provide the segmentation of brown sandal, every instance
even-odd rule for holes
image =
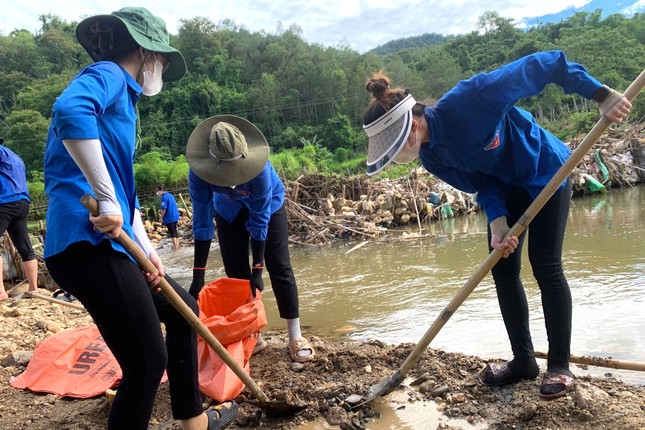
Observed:
[[[574,378],[563,374],[559,374],[555,372],[547,372],[542,381],[540,388],[540,397],[548,400],[558,398],[564,396],[574,388]],[[559,390],[551,392],[553,391],[551,390],[559,388]]]

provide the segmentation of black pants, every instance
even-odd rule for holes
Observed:
[[[562,247],[571,199],[571,181],[566,186],[555,193],[531,222],[528,227],[528,254],[534,276],[540,289],[549,347],[548,354],[548,366],[568,366],[571,339],[572,319],[572,303],[570,289],[562,269]],[[519,248],[506,259],[501,259],[491,271],[496,285],[499,304],[511,345],[514,357],[520,361],[533,358],[534,350],[529,329],[529,320],[527,299],[520,277],[522,249],[527,231],[519,237]],[[508,224],[512,226],[533,201],[525,190],[516,187],[506,200],[506,206],[510,213]],[[488,238],[490,245],[490,228]]]
[[[29,204],[28,200],[19,200],[17,201],[0,204],[0,237],[7,230],[14,245],[22,258],[23,262],[33,260],[37,258],[30,241],[27,227],[26,218],[28,214]]]
[[[291,266],[288,245],[288,224],[286,212],[284,205],[272,215],[268,225],[268,232],[265,247],[265,263],[276,299],[280,317],[284,319],[299,318],[299,305],[297,288],[294,274]],[[216,221],[218,237],[223,262],[227,276],[231,278],[250,279],[251,275],[251,270],[249,262],[249,251],[250,235],[246,227],[246,223],[249,218],[248,208],[243,207],[231,224],[216,213]]]
[[[177,223],[178,222],[172,222],[174,223],[164,224],[167,228],[168,232],[168,236],[171,238],[178,238]]]
[[[98,246],[94,246],[84,241],[70,246],[64,252],[46,259],[47,268],[58,285],[78,298],[91,315],[104,339],[123,371],[123,378],[119,386],[109,416],[108,429],[118,430],[129,429],[144,430],[148,428],[154,402],[164,370],[168,373],[172,410],[175,419],[189,419],[202,413],[202,400],[198,383],[197,338],[192,328],[161,293],[151,292],[139,267],[124,254],[113,250],[107,240]],[[198,307],[194,299],[170,277],[165,277],[182,299],[198,314]],[[164,322],[166,329],[165,345],[159,322]]]

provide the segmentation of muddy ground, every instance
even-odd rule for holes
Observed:
[[[456,429],[454,418],[465,420],[480,429],[645,429],[645,387],[628,386],[608,374],[602,379],[587,377],[578,378],[575,391],[566,397],[550,401],[538,398],[539,381],[527,381],[505,388],[491,389],[477,385],[475,375],[485,364],[482,358],[428,349],[398,390],[399,408],[421,403],[439,413],[436,422],[422,425],[424,429]],[[381,417],[371,404],[349,411],[349,404],[368,394],[370,386],[391,377],[413,348],[412,344],[386,345],[378,341],[362,342],[342,342],[309,337],[317,352],[317,360],[295,368],[288,358],[285,333],[265,333],[269,346],[251,359],[252,377],[270,397],[293,396],[292,402],[301,401],[308,406],[296,414],[276,416],[243,401],[236,422],[228,428],[245,428],[282,430],[293,429],[310,421],[318,421],[323,428],[358,429],[377,425]],[[84,400],[59,398],[50,394],[39,394],[13,388],[8,383],[24,370],[37,343],[57,331],[90,325],[91,320],[84,311],[61,306],[33,298],[0,302],[0,429],[92,430],[105,428],[109,407],[105,396]],[[171,417],[167,384],[162,384],[149,429],[181,429]]]

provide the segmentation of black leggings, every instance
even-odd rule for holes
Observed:
[[[294,274],[291,266],[288,245],[288,222],[284,204],[280,209],[271,215],[268,226],[268,232],[265,247],[265,263],[276,299],[280,317],[284,319],[299,318],[299,305],[297,288]],[[216,221],[219,245],[226,273],[229,278],[250,279],[251,275],[249,260],[249,249],[250,235],[246,227],[246,223],[249,218],[249,212],[247,208],[243,207],[231,224],[216,213]]]
[[[572,303],[570,289],[562,269],[562,247],[571,199],[571,183],[569,180],[565,187],[557,191],[530,223],[528,229],[528,254],[534,276],[539,285],[548,339],[548,366],[568,368],[570,350],[572,323]],[[534,350],[530,334],[527,298],[520,277],[522,249],[526,235],[526,230],[519,238],[519,245],[516,251],[506,259],[501,259],[492,270],[500,307],[515,359],[522,361],[534,358]],[[506,206],[510,214],[507,225],[512,226],[533,201],[524,189],[515,188],[506,200]],[[487,241],[490,245],[490,228]]]
[[[22,258],[23,262],[33,260],[37,258],[32,246],[29,236],[26,220],[29,209],[29,202],[26,200],[19,200],[17,201],[0,204],[0,237],[7,231],[14,245]]]
[[[202,411],[202,400],[198,384],[197,337],[191,327],[161,293],[152,292],[138,266],[124,254],[113,250],[107,240],[96,247],[87,242],[79,242],[68,247],[64,252],[46,259],[47,268],[58,285],[78,298],[92,317],[106,343],[117,360],[124,374],[110,411],[107,429],[147,429],[159,384],[165,369],[168,374],[172,411],[175,419],[188,419],[199,415]],[[166,279],[197,315],[198,307],[194,299],[166,274]],[[164,322],[166,330],[165,344],[159,322]]]

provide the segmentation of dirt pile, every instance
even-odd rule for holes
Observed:
[[[645,388],[627,385],[609,376],[601,379],[586,377],[578,378],[575,391],[568,396],[554,401],[543,401],[537,397],[539,381],[527,381],[504,388],[489,389],[476,384],[475,375],[485,364],[481,358],[428,349],[396,394],[405,401],[400,406],[422,403],[441,416],[429,429],[456,429],[452,419],[459,418],[478,428],[501,429],[645,429]],[[314,337],[310,338],[316,349],[317,360],[303,365],[293,365],[288,358],[285,335],[281,333],[265,333],[269,346],[251,360],[252,377],[271,398],[279,398],[287,393],[309,405],[303,411],[291,416],[273,416],[247,402],[242,402],[236,422],[229,428],[251,428],[280,430],[295,429],[298,425],[317,420],[327,423],[325,428],[353,429],[368,428],[380,419],[372,404],[352,410],[351,406],[368,394],[370,386],[390,377],[399,367],[413,348],[412,344],[386,345],[378,341],[362,342],[337,342]],[[90,325],[92,321],[85,312],[34,299],[24,299],[0,303],[0,322],[3,332],[0,350],[0,429],[73,429],[78,430],[104,428],[109,407],[105,396],[84,400],[59,398],[53,395],[39,394],[12,388],[8,383],[25,369],[36,344],[57,331]],[[171,416],[167,383],[163,384],[159,392],[150,428],[157,430],[181,429]]]

